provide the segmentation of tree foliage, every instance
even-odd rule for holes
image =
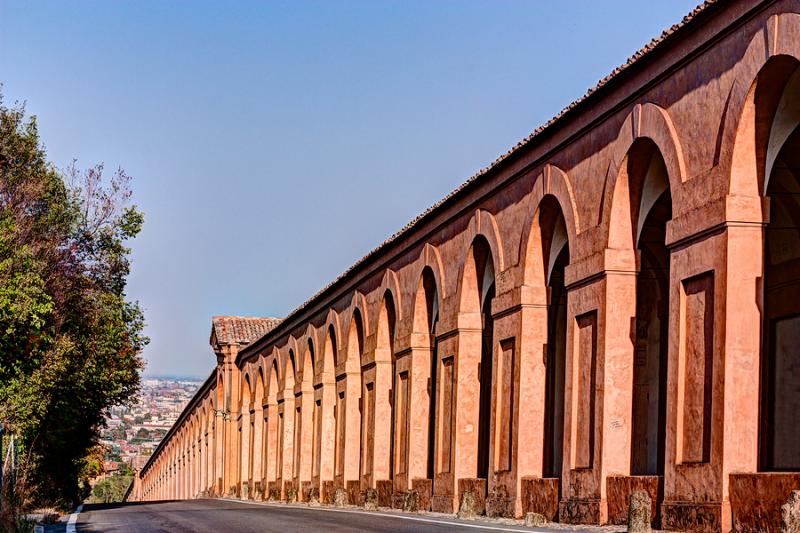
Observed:
[[[116,475],[101,480],[94,485],[91,495],[87,501],[90,503],[109,503],[122,502],[127,491],[133,479],[131,475]]]
[[[139,372],[143,365],[140,352],[148,340],[143,335],[143,315],[139,305],[126,299],[125,286],[130,269],[128,241],[139,233],[143,220],[142,214],[131,203],[130,177],[120,169],[107,179],[102,164],[81,172],[74,163],[63,172],[48,161],[38,134],[36,117],[26,117],[24,106],[6,107],[0,98],[0,421],[8,431],[19,436],[24,450],[26,480],[37,504],[68,503],[80,499],[79,478],[110,406],[132,403],[139,386]]]

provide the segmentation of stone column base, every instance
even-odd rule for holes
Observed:
[[[490,517],[509,518],[514,518],[516,514],[516,510],[517,498],[509,495],[505,486],[499,485],[494,491],[490,492],[486,499],[485,507],[486,515]]]
[[[455,513],[454,503],[454,499],[453,495],[442,494],[436,494],[432,496],[431,503],[431,510],[434,512],[451,514]]]
[[[663,501],[661,514],[662,518],[661,527],[667,530],[691,531],[693,533],[726,533],[731,529],[730,518],[730,502],[714,502],[706,503],[671,501]]]
[[[787,501],[793,490],[800,490],[800,472],[763,472],[761,473],[730,474],[729,497],[734,531],[752,531],[758,528],[768,533],[781,531],[781,508]]]
[[[459,505],[462,500],[464,493],[468,491],[472,493],[475,503],[475,515],[482,515],[485,513],[486,505],[486,492],[487,480],[482,478],[463,478],[458,480],[458,499]]]
[[[378,495],[378,507],[391,507],[392,503],[393,485],[393,480],[376,480],[376,488]]]
[[[630,496],[634,491],[643,490],[649,494],[651,501],[651,509],[652,525],[657,524],[657,515],[663,496],[662,478],[658,476],[608,476],[606,480],[608,511],[608,524],[621,525],[627,524]]]
[[[327,480],[322,482],[320,494],[320,498],[323,503],[328,504],[333,504],[333,495],[336,488],[336,483],[332,480]]]
[[[418,505],[420,510],[427,511],[431,509],[432,487],[433,489],[432,480],[425,478],[416,478],[412,480],[412,490],[417,491],[418,497]]]
[[[358,480],[350,480],[345,482],[346,486],[345,487],[348,497],[349,504],[354,505],[358,504],[360,499],[361,489],[361,482]]]
[[[580,500],[574,499],[572,500],[564,500],[559,503],[559,520],[564,523],[593,525],[604,524],[607,522],[608,512],[607,500],[595,499],[588,499]]]
[[[521,481],[521,490],[522,514],[524,515],[530,512],[540,514],[550,521],[557,521],[559,510],[559,478],[551,478],[523,477]]]

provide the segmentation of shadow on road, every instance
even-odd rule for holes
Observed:
[[[182,501],[180,500],[157,500],[159,501],[136,502],[120,502],[100,504],[84,504],[83,511],[84,512],[107,510],[122,508],[130,508],[138,506],[156,506],[156,505],[172,503]]]

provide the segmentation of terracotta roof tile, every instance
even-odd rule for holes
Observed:
[[[216,335],[217,343],[222,344],[246,344],[256,340],[276,327],[283,320],[279,318],[267,317],[218,316],[212,317],[212,336]]]

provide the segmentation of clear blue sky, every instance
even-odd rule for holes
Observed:
[[[134,199],[147,216],[144,231],[135,241],[129,295],[143,304],[152,341],[145,353],[148,375],[207,376],[215,362],[208,343],[212,314],[284,316],[400,227],[571,102],[661,31],[682,18],[699,0],[426,1],[206,2],[150,1],[0,2],[0,76],[6,105],[22,99],[37,117],[50,158],[61,168],[74,158],[85,167],[103,161],[110,170],[120,165],[133,177]]]

